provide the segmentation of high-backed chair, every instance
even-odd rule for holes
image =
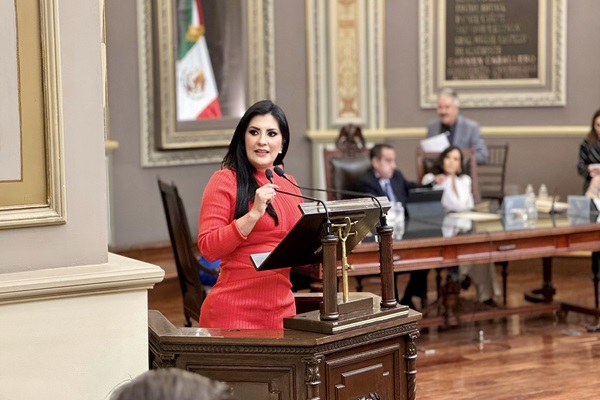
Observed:
[[[469,175],[472,180],[472,190],[474,202],[477,203],[481,200],[478,177],[478,166],[475,153],[472,149],[462,149],[463,157],[463,165],[462,167],[463,173]],[[435,165],[439,157],[440,153],[434,153],[424,152],[421,148],[417,148],[415,160],[416,160],[416,168],[417,182],[420,183],[424,175],[430,172]]]
[[[478,182],[482,200],[483,199],[488,199],[497,200],[499,205],[502,202],[504,195],[505,175],[509,144],[507,143],[499,145],[488,145],[489,158],[487,163],[485,164],[478,165]]]
[[[168,184],[158,179],[158,184],[166,217],[169,234],[173,250],[183,301],[183,308],[185,319],[185,326],[190,328],[192,319],[198,322],[202,303],[207,293],[200,280],[200,271],[213,275],[219,275],[219,269],[208,269],[198,262],[198,258],[196,254],[196,242],[192,240],[184,206],[175,184]]]
[[[333,150],[325,149],[323,155],[325,171],[326,186],[330,189],[339,190],[362,191],[360,185],[361,178],[370,166],[369,152],[362,134],[361,128],[355,125],[350,124],[341,128],[338,138],[336,140],[336,148]],[[328,200],[337,200],[355,197],[332,193],[328,193]]]

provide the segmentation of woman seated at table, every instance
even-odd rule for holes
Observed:
[[[580,145],[579,156],[577,167],[579,175],[584,178],[584,184],[583,191],[587,197],[596,199],[600,198],[600,110],[597,110],[592,118],[591,129]]]
[[[302,202],[301,198],[283,194],[276,196],[276,189],[300,195],[300,190],[284,179],[276,176],[273,184],[266,178],[265,171],[283,163],[290,140],[290,131],[286,117],[282,109],[267,99],[252,105],[241,118],[234,132],[221,168],[213,174],[204,191],[199,223],[198,246],[201,253],[209,261],[221,259],[221,272],[215,284],[204,301],[201,309],[199,326],[205,328],[252,329],[283,329],[283,319],[296,314],[294,295],[291,290],[290,267],[258,272],[251,263],[250,255],[272,251],[301,216],[298,204]]]
[[[441,202],[446,212],[458,212],[471,210],[475,206],[472,191],[472,180],[470,176],[462,173],[463,159],[463,152],[456,146],[450,146],[441,153],[431,173],[424,175],[422,184],[433,184],[433,189],[444,189]],[[457,283],[461,275],[461,286],[466,289],[473,281],[477,290],[477,298],[481,303],[491,306],[497,306],[493,297],[501,293],[498,285],[495,266],[491,264],[483,265],[461,265],[459,269],[451,267],[448,271],[451,281]]]

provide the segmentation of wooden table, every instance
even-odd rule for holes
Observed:
[[[499,263],[503,268],[503,291],[506,300],[506,287],[507,267],[508,261],[543,258],[543,274],[541,287],[526,294],[526,298],[531,301],[531,305],[508,309],[501,307],[470,315],[470,319],[487,319],[519,313],[528,313],[540,311],[575,311],[600,316],[598,308],[598,262],[600,258],[596,252],[600,251],[600,224],[577,221],[564,215],[553,216],[541,214],[535,227],[506,231],[502,221],[473,222],[472,232],[452,237],[433,237],[394,241],[394,271],[399,272],[426,269],[436,269],[464,264]],[[596,308],[592,309],[565,303],[554,303],[553,298],[555,291],[552,281],[552,257],[582,250],[593,252],[592,268],[596,298]],[[348,257],[350,277],[379,274],[378,243],[360,243]],[[442,317],[425,318],[420,322],[420,326],[437,325],[447,322]]]
[[[151,310],[149,314],[149,335],[151,368],[177,367],[225,382],[232,387],[235,400],[265,399],[291,400],[398,399],[416,399],[416,361],[417,353],[415,341],[419,334],[417,323],[422,315],[410,309],[408,317],[395,319],[337,334],[326,334],[293,330],[256,330],[176,328],[159,312]]]

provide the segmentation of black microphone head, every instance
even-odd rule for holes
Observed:
[[[265,172],[265,174],[268,180],[272,183],[273,183],[273,173],[271,169],[266,169]]]
[[[274,170],[277,175],[281,177],[285,177],[285,173],[283,169],[282,168],[278,166],[274,166]]]

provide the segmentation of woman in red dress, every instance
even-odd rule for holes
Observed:
[[[289,145],[290,135],[288,123],[283,110],[269,100],[263,100],[251,106],[238,123],[220,170],[214,173],[205,189],[202,201],[199,225],[198,246],[202,255],[209,260],[221,259],[221,274],[202,305],[199,326],[207,328],[266,329],[283,329],[283,318],[295,315],[295,306],[290,279],[290,267],[258,272],[251,263],[250,255],[272,251],[301,216],[298,205],[303,199],[283,194],[277,195],[275,188],[300,195],[300,190],[284,179],[275,174],[274,183],[270,183],[264,174],[266,170],[282,164]]]

